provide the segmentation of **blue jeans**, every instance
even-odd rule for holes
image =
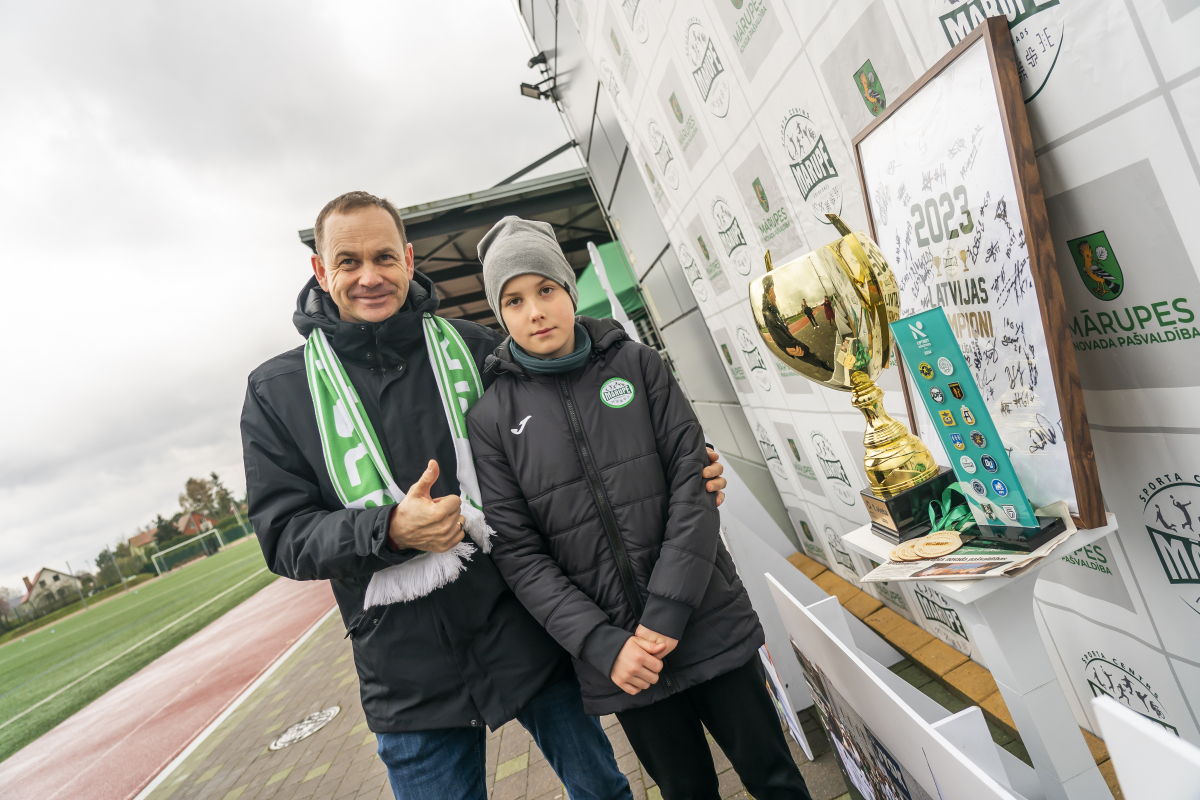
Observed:
[[[573,676],[542,691],[517,715],[517,719],[529,732],[566,788],[571,800],[633,800],[628,782],[617,766],[611,745],[597,718],[585,715],[578,681]],[[378,734],[378,753],[387,768],[394,795],[398,800],[486,800],[485,731],[481,728],[453,728],[441,730]]]

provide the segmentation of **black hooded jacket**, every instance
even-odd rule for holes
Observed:
[[[702,430],[690,405],[657,352],[630,339],[616,322],[579,317],[594,345],[586,365],[560,375],[531,375],[512,359],[506,341],[485,364],[492,386],[469,414],[468,424],[486,515],[496,532],[491,556],[520,600],[574,658],[587,713],[601,715],[643,706],[746,664],[765,638],[750,600],[719,537],[719,513],[700,473],[708,462]],[[680,642],[667,658],[658,683],[636,695],[627,695],[608,678],[619,651],[639,623]]]
[[[270,570],[297,581],[329,579],[353,645],[364,711],[372,732],[396,732],[486,725],[494,730],[508,720],[548,683],[570,673],[562,651],[516,600],[490,558],[477,552],[456,581],[415,601],[363,609],[366,588],[373,573],[411,558],[417,551],[395,552],[386,543],[391,506],[364,509],[344,509],[328,476],[305,372],[302,346],[267,361],[251,373],[241,421],[250,516]],[[431,280],[416,272],[402,311],[380,324],[342,322],[333,301],[312,279],[300,294],[293,320],[302,337],[319,327],[327,334],[369,416],[398,486],[408,488],[434,458],[441,470],[431,496],[457,495],[456,458],[434,374],[427,356],[420,315],[435,310],[439,302]],[[470,322],[452,321],[479,365],[500,340],[495,332]]]

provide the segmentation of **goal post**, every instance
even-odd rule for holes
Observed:
[[[225,546],[225,541],[220,532],[215,528],[191,537],[187,540],[154,554],[151,558],[156,571],[159,576],[188,561],[198,558],[213,555]]]

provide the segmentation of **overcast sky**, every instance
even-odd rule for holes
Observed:
[[[17,588],[41,566],[89,568],[98,550],[131,535],[157,513],[173,514],[185,479],[215,471],[240,494],[245,488],[238,425],[247,374],[265,359],[302,343],[290,320],[297,293],[312,270],[296,230],[310,226],[326,200],[354,188],[380,194],[403,206],[486,188],[565,142],[568,136],[551,104],[519,96],[530,51],[511,0],[437,2],[88,2],[0,4],[0,233],[6,333],[0,406],[0,585]],[[570,153],[535,174],[578,166]]]

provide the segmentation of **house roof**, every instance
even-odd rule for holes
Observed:
[[[128,540],[128,546],[140,548],[149,544],[154,538],[158,528],[153,528],[136,535]]]

